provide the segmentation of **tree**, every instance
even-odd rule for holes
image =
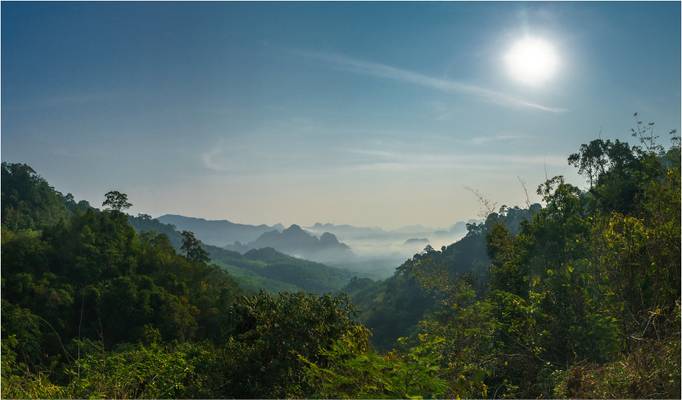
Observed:
[[[69,214],[65,202],[64,196],[53,188],[28,165],[19,163],[10,163],[2,162],[2,192],[0,204],[2,209],[1,218],[3,226],[13,229],[41,229],[67,219]]]
[[[119,212],[121,212],[126,209],[131,208],[132,204],[128,202],[127,194],[117,191],[110,191],[105,194],[105,200],[102,204],[102,206],[107,207],[112,210]]]
[[[138,216],[138,218],[142,219],[144,221],[151,221],[152,219],[152,217],[148,214],[143,213],[139,213]]]
[[[294,398],[312,397],[312,383],[304,368],[305,364],[300,357],[323,368],[329,368],[328,357],[324,352],[345,335],[363,330],[353,320],[352,307],[345,296],[318,296],[302,293],[280,293],[276,297],[260,291],[257,295],[241,298],[229,308],[228,321],[232,328],[224,348],[228,356],[221,370],[226,384],[224,392],[219,395],[223,398]]]
[[[303,356],[299,356],[305,365],[306,371],[313,387],[314,398],[438,398],[459,396],[461,392],[448,393],[448,383],[443,377],[447,372],[440,368],[443,338],[430,336],[425,334],[419,335],[419,343],[404,353],[394,351],[382,355],[370,350],[368,340],[369,332],[365,327],[353,327],[328,349],[322,350],[321,354],[326,358],[327,367],[323,367],[309,360]]]
[[[183,240],[181,247],[181,249],[185,252],[187,259],[197,262],[208,262],[210,259],[208,253],[203,248],[201,243],[195,236],[193,232],[189,231],[182,231],[181,233]]]

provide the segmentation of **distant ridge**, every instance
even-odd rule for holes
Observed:
[[[312,293],[325,293],[337,290],[344,286],[354,274],[349,271],[302,259],[292,257],[268,247],[249,251],[244,254],[204,243],[203,247],[207,251],[212,262],[229,272],[243,289],[250,292],[255,292],[262,289],[272,292],[291,291],[304,291]],[[171,225],[162,223],[157,219],[129,216],[129,222],[137,232],[153,232],[165,234],[173,246],[179,251],[182,241],[180,233]]]
[[[201,218],[190,217],[179,215],[167,214],[157,218],[161,223],[173,225],[179,230],[188,230],[193,232],[203,243],[219,246],[237,241],[242,242],[249,242],[256,239],[265,232],[274,231],[281,231],[284,227],[280,224],[269,226],[264,224],[258,225],[252,225],[235,223],[228,220],[208,220]]]
[[[367,227],[344,224],[322,223],[318,222],[305,228],[315,233],[319,234],[323,232],[330,232],[341,238],[341,240],[356,239],[390,239],[400,241],[404,241],[413,238],[429,236],[433,235],[439,237],[466,234],[466,223],[477,223],[482,221],[471,219],[467,221],[459,221],[449,227],[441,228],[436,228],[418,224],[414,225],[409,225],[389,230],[377,227]]]
[[[238,242],[224,247],[227,249],[243,252],[249,251],[253,249],[272,248],[276,250],[290,255],[320,262],[336,260],[354,256],[349,246],[340,242],[334,234],[327,232],[323,233],[318,237],[300,227],[299,225],[294,224],[282,231],[272,230],[264,233],[255,240],[245,244]]]

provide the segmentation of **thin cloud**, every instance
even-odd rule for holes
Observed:
[[[226,167],[219,162],[216,158],[220,157],[223,153],[222,148],[222,142],[218,145],[206,151],[201,154],[201,158],[203,166],[207,169],[216,172],[228,172],[229,168]]]
[[[500,134],[502,135],[486,136],[479,136],[471,138],[470,141],[473,144],[479,145],[488,143],[493,142],[501,142],[510,141],[533,138],[533,136],[527,135]]]
[[[452,80],[431,77],[420,73],[383,64],[353,58],[343,55],[330,53],[303,51],[296,51],[296,53],[306,57],[323,61],[352,72],[386,79],[390,79],[418,85],[445,92],[466,94],[478,97],[490,102],[505,106],[527,108],[547,112],[557,113],[566,111],[565,109],[547,106],[511,96],[507,94],[489,89]]]
[[[349,153],[361,155],[380,157],[389,158],[402,157],[402,154],[390,151],[379,150],[363,149],[358,149],[353,148],[345,150]]]
[[[390,151],[367,149],[348,148],[344,150],[350,154],[367,156],[367,159],[359,160],[343,167],[343,169],[353,171],[404,171],[450,169],[481,170],[504,170],[512,167],[549,165],[558,167],[566,165],[566,158],[560,155],[548,155],[544,156],[528,155],[482,154],[423,153],[404,153],[397,151]]]
[[[276,149],[268,149],[263,153],[244,152],[221,143],[212,147],[201,154],[201,160],[204,168],[215,173],[236,173],[254,175],[273,175],[286,173],[321,174],[332,172],[398,172],[448,170],[487,171],[507,170],[512,167],[553,166],[566,166],[565,157],[556,155],[539,156],[535,155],[473,154],[433,152],[405,152],[398,150],[388,150],[369,148],[341,148],[319,154],[319,158],[306,158],[304,153],[292,153],[290,157],[272,159]],[[246,159],[257,162],[258,167],[246,167]],[[320,158],[324,158],[327,162],[320,164]]]

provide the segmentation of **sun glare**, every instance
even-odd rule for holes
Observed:
[[[513,44],[505,56],[505,60],[509,74],[516,80],[525,84],[535,86],[543,84],[554,76],[558,66],[559,60],[553,46],[545,40],[539,38],[527,37]]]

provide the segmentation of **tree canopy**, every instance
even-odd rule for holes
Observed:
[[[285,397],[348,398],[680,398],[680,142],[674,131],[670,147],[659,145],[652,125],[638,122],[633,132],[639,144],[599,139],[583,145],[567,159],[585,179],[586,187],[571,185],[561,176],[549,178],[537,188],[543,202],[522,208],[504,206],[489,213],[484,223],[468,225],[465,238],[441,249],[427,248],[398,267],[393,277],[381,282],[355,278],[345,287],[344,294],[325,294],[337,272],[323,265],[286,256],[271,249],[255,250],[244,255],[202,244],[191,231],[178,232],[146,215],[127,216],[128,196],[117,191],[107,192],[104,212],[57,192],[28,165],[2,163],[2,397],[14,398],[281,398]],[[283,279],[309,291],[271,293],[244,291],[229,271]]]

